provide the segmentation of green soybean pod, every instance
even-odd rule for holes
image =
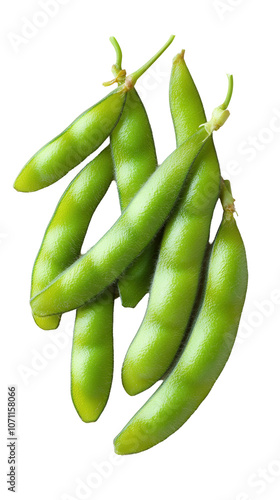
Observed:
[[[218,130],[225,122],[229,116],[229,112],[220,106],[215,109],[211,120],[199,128],[197,132],[171,154],[156,170],[138,192],[116,222],[102,238],[84,255],[52,281],[46,288],[31,299],[31,306],[34,314],[40,316],[47,316],[68,311],[79,307],[92,299],[116,280],[120,275],[144,249],[159,231],[172,209],[181,190],[186,177],[194,159],[214,130]]]
[[[134,395],[147,389],[162,377],[172,362],[183,338],[195,301],[198,290],[203,260],[209,239],[211,220],[220,190],[220,169],[212,138],[211,137],[194,162],[179,200],[164,229],[157,262],[151,287],[147,309],[141,325],[128,350],[123,364],[122,375],[123,386],[130,395]],[[184,51],[173,59],[170,83],[170,105],[178,146],[202,124],[206,119],[201,99],[184,60]],[[233,79],[229,78],[229,91],[224,107],[228,106],[232,90]]]
[[[157,160],[153,136],[146,110],[136,90],[134,88],[128,95],[121,118],[111,134],[110,141],[114,166],[114,171],[118,189],[121,209],[125,209],[137,192],[155,170],[157,166]],[[122,275],[118,281],[118,287],[122,305],[126,307],[135,307],[148,291],[155,263],[155,256],[157,248],[157,240],[153,240],[142,253]],[[112,37],[111,41],[116,51],[117,60],[113,68],[116,76],[122,69],[122,52],[116,39]]]
[[[139,77],[153,64],[173,41],[174,37],[173,35],[157,54],[138,70],[129,76],[127,78],[123,85],[113,91],[100,101],[82,114],[60,134],[38,151],[28,162],[24,167],[18,176],[14,184],[14,188],[19,191],[28,192],[38,190],[50,185],[58,180],[79,164],[99,147],[111,133],[121,114],[126,98],[127,92],[131,91]]]
[[[41,291],[57,276],[75,261],[80,255],[81,248],[93,213],[104,196],[113,179],[113,164],[111,156],[110,147],[108,146],[78,174],[70,184],[60,199],[53,216],[47,228],[39,251],[33,267],[31,287],[31,297]],[[41,317],[34,315],[34,319],[37,325],[45,330],[56,329],[60,321],[60,315]]]
[[[114,298],[112,292],[108,289],[92,302],[77,309],[73,341],[71,371],[71,392],[74,405],[81,419],[86,422],[97,421],[107,402],[111,386],[113,373],[113,310]],[[131,125],[135,127],[134,121],[141,118],[141,114],[135,110],[135,105],[139,108],[136,91],[133,89],[128,95],[129,107],[125,106],[123,112],[125,116],[120,118],[122,122],[121,131],[117,134],[122,137],[124,132],[129,134]],[[131,160],[131,152],[127,147],[127,140],[121,141],[121,153],[118,149],[119,141],[114,149],[116,141],[114,131],[111,137],[111,145],[112,151],[116,150],[120,153],[123,160],[121,172]],[[117,63],[114,67],[114,74],[116,81],[120,82],[122,70],[121,68],[122,54],[116,39],[110,38],[117,52]],[[138,180],[131,173],[129,186],[123,186],[127,189],[119,189],[124,195],[124,204],[126,195],[130,200],[135,192],[133,188],[133,181]],[[135,115],[134,120],[128,120],[131,112]],[[139,282],[134,285],[139,295]],[[116,174],[117,180],[121,184],[120,177]],[[131,289],[129,289],[129,299],[131,296]],[[115,167],[115,172],[120,171]]]
[[[222,221],[211,249],[206,279],[200,307],[183,351],[176,365],[158,389],[129,422],[115,439],[115,452],[122,455],[141,452],[163,441],[182,426],[196,410],[208,394],[225,366],[235,341],[239,323],[246,295],[248,276],[245,248],[233,215],[233,200],[229,191],[223,186],[222,198],[224,206],[224,213]]]
[[[108,399],[111,387],[113,374],[113,326],[114,292],[108,288],[93,302],[82,307],[77,310],[73,340],[71,365],[71,394],[74,405],[81,419],[85,422],[92,422],[97,420],[104,409]]]
[[[77,118],[73,123],[60,134],[38,151],[28,162],[24,167],[18,176],[14,184],[14,188],[19,191],[28,192],[39,190],[52,184],[57,181],[79,164],[99,147],[109,135],[118,120],[125,102],[126,96],[126,92],[122,89],[115,90]]]

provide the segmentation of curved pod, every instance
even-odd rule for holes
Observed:
[[[235,340],[246,293],[248,276],[245,248],[232,213],[226,211],[212,247],[202,301],[185,347],[175,367],[158,389],[129,422],[115,439],[115,451],[119,454],[128,454],[141,452],[153,446],[166,439],[183,425],[199,406],[208,394],[226,364]]]
[[[212,216],[220,192],[220,169],[212,138],[210,138],[195,160],[192,166],[179,200],[164,229],[157,262],[150,291],[148,306],[142,323],[127,352],[123,365],[122,378],[124,388],[131,396],[147,389],[160,379],[168,369],[174,358],[186,331],[198,291],[203,260],[208,243]],[[173,59],[170,83],[170,106],[178,146],[185,141],[206,119],[201,99],[184,60],[184,51]]]
[[[113,321],[114,295],[112,291],[108,289],[92,303],[85,305],[77,310],[76,316],[72,350],[71,373],[71,394],[74,405],[79,415],[84,422],[92,422],[97,420],[104,409],[108,399],[111,387],[113,374]]]
[[[117,89],[81,115],[65,130],[42,148],[34,155],[24,167],[18,176],[14,184],[14,188],[19,191],[29,192],[38,190],[48,186],[60,179],[79,164],[99,147],[110,134],[117,122],[122,111],[126,98],[126,93],[121,89]]]
[[[111,135],[111,145],[115,176],[122,210],[128,206],[131,200],[156,169],[157,161],[155,147],[152,132],[146,111],[138,94],[135,89],[128,94],[124,109],[120,120]],[[148,291],[155,263],[156,246],[157,240],[153,240],[142,253],[121,276],[118,281],[118,287],[123,307],[135,307],[138,303]]]
[[[89,251],[63,272],[48,286],[30,301],[34,315],[45,316],[62,313],[79,307],[92,299],[101,292],[117,278],[142,251],[157,233],[165,221],[174,205],[182,187],[191,165],[194,159],[212,133],[223,125],[229,116],[229,112],[218,107],[210,121],[205,124],[190,138],[172,153],[147,181],[132,200],[127,208],[112,227]]]
[[[75,261],[80,255],[81,248],[92,216],[113,180],[113,164],[109,145],[77,175],[66,189],[59,202],[52,218],[47,228],[33,268],[31,286],[31,298],[45,288],[50,282]],[[43,329],[48,330],[57,328],[60,321],[60,316],[56,315],[45,317],[34,316],[37,325]]]
[[[103,99],[82,114],[65,130],[42,148],[32,157],[19,174],[14,184],[15,189],[26,192],[39,190],[55,182],[84,160],[88,156],[98,148],[110,134],[117,122],[121,114],[126,98],[126,94],[134,88],[136,82],[151,65],[157,60],[173,41],[174,36],[171,36],[161,49],[144,65],[126,78],[125,82],[118,88],[113,91]]]

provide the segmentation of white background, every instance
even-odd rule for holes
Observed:
[[[280,306],[279,219],[280,141],[279,2],[256,0],[198,0],[191,2],[173,1],[169,3],[143,0],[137,4],[126,0],[117,2],[12,0],[1,5],[1,187],[0,236],[1,290],[1,437],[1,498],[9,498],[6,485],[7,459],[6,436],[6,401],[8,385],[16,384],[18,389],[18,498],[23,499],[98,499],[188,498],[194,500],[267,500],[280,498],[280,416],[279,397],[280,375]],[[100,420],[93,424],[84,424],[76,414],[70,396],[70,360],[74,313],[64,315],[59,331],[52,333],[42,332],[32,321],[29,306],[29,288],[32,265],[46,226],[61,194],[78,171],[79,167],[51,187],[32,194],[17,193],[12,187],[16,175],[32,154],[63,129],[79,114],[107,93],[100,83],[111,78],[110,69],[115,57],[108,38],[115,35],[123,48],[125,68],[131,72],[143,64],[167,39],[173,32],[176,40],[138,87],[147,109],[154,132],[159,163],[174,149],[175,143],[168,103],[169,74],[173,55],[186,48],[186,60],[203,99],[208,115],[224,98],[227,72],[233,73],[235,80],[230,119],[215,138],[223,175],[230,178],[238,212],[238,224],[247,248],[250,275],[248,294],[237,341],[229,361],[210,394],[192,418],[169,439],[150,450],[135,456],[118,457],[113,454],[113,438],[153,391],[131,398],[122,390],[120,374],[122,360],[144,314],[147,298],[134,310],[122,309],[118,299],[115,312],[115,373],[110,400]],[[113,185],[93,220],[83,248],[91,246],[114,221],[119,209],[116,189]],[[56,5],[55,13],[42,17],[43,6],[47,3]],[[35,27],[29,39],[21,38],[27,22]]]

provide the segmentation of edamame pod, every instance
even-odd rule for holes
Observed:
[[[58,180],[79,164],[99,147],[111,133],[121,114],[126,98],[126,93],[133,89],[135,84],[138,79],[157,59],[163,53],[173,40],[175,36],[172,36],[157,54],[138,70],[129,76],[127,78],[123,85],[116,89],[103,99],[82,114],[67,128],[60,134],[38,151],[29,161],[24,167],[18,176],[14,184],[14,188],[19,191],[29,192],[38,190],[50,185]]]
[[[109,395],[113,372],[113,308],[114,298],[112,292],[108,289],[92,302],[77,309],[72,352],[71,379],[71,390],[73,402],[80,417],[86,422],[96,421],[105,407]],[[125,172],[125,166],[132,163],[132,152],[129,148],[127,140],[122,140],[123,136],[130,133],[131,127],[142,126],[144,121],[140,106],[144,108],[134,88],[128,95],[129,102],[124,111],[124,118],[121,117],[122,124],[118,133],[119,141],[115,140],[115,133],[111,137],[112,150],[120,154],[122,159],[120,163],[123,179]],[[141,179],[141,173],[136,171],[130,178],[129,185],[120,190],[124,196],[120,196],[122,208],[128,204],[130,200],[138,189],[133,188],[133,180],[138,185],[137,174]],[[120,47],[115,39],[111,39],[116,49],[117,55],[117,63],[114,67],[116,80],[120,82],[121,74],[125,77],[125,73],[121,69],[121,61],[122,57]],[[134,285],[139,297],[139,280]],[[128,297],[131,298],[131,290],[128,286]],[[154,169],[144,178],[142,185]],[[140,164],[145,175],[145,165]],[[117,174],[117,180],[121,183],[120,178]],[[141,125],[137,122],[142,118]],[[120,169],[114,168],[117,173]]]
[[[78,174],[70,184],[60,199],[53,216],[47,228],[38,254],[33,267],[31,287],[31,298],[43,289],[56,277],[76,260],[80,255],[81,248],[93,213],[104,196],[113,179],[113,164],[109,145]],[[45,330],[56,329],[60,321],[60,316],[54,315],[42,318],[34,315],[34,320],[39,327]]]
[[[157,233],[165,221],[174,205],[193,161],[211,134],[222,126],[229,116],[228,111],[219,107],[214,110],[211,120],[199,128],[196,133],[172,153],[152,175],[142,187],[116,222],[109,230],[89,251],[63,272],[48,286],[30,301],[34,315],[45,316],[61,313],[79,307],[100,293],[117,278],[142,251]]]
[[[92,422],[97,420],[105,407],[108,399],[111,387],[113,374],[113,324],[114,292],[108,288],[94,302],[77,309],[74,333],[72,351],[71,374],[71,394],[74,405],[79,415],[84,422]]]
[[[140,452],[150,448],[167,438],[184,424],[199,406],[208,394],[226,364],[234,343],[246,294],[248,277],[246,255],[244,245],[233,216],[233,201],[231,196],[224,186],[222,197],[224,208],[223,219],[211,249],[210,258],[202,301],[200,307],[184,349],[175,367],[158,389],[130,421],[115,439],[115,452],[122,455]]]
[[[68,128],[37,152],[25,166],[17,178],[14,184],[14,188],[19,191],[28,192],[39,190],[52,184],[57,181],[79,164],[99,147],[109,135],[119,118],[126,99],[126,93],[123,88],[115,90],[105,98],[100,101],[94,106],[78,117]]]
[[[123,211],[138,191],[156,169],[157,161],[152,131],[146,111],[137,91],[133,89],[127,96],[123,112],[118,123],[111,134],[110,141],[114,166],[115,177],[117,184],[121,208]],[[157,248],[157,240],[153,240],[142,253],[122,275],[118,281],[119,292],[123,307],[135,307],[148,291],[155,263],[155,256]],[[110,38],[116,51],[117,59],[113,69],[116,76],[122,69],[122,55],[120,47],[115,38]]]
[[[220,169],[212,138],[208,142],[194,161],[179,201],[165,226],[150,292],[148,306],[142,323],[127,352],[123,365],[122,378],[124,388],[131,396],[147,389],[162,377],[172,362],[183,338],[195,301],[198,290],[203,260],[208,243],[212,216],[220,192]],[[202,124],[206,119],[201,99],[183,58],[184,51],[173,60],[170,84],[170,105],[178,146]],[[229,100],[227,95],[227,102],[222,106],[227,107]],[[229,82],[232,91],[232,78]]]

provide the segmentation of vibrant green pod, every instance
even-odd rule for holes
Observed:
[[[195,301],[186,330],[185,330],[183,338],[177,351],[171,363],[166,371],[161,378],[161,380],[165,380],[171,372],[177,363],[183,351],[186,340],[188,337],[192,327],[194,321],[197,315],[199,309],[203,294],[204,290],[205,277],[207,272],[209,260],[210,250],[211,252],[211,245],[209,241],[205,251],[205,252],[200,275],[200,280],[198,289]]]
[[[99,147],[110,134],[117,122],[122,111],[126,98],[126,92],[121,88],[115,90],[77,118],[68,128],[37,152],[24,167],[17,178],[14,184],[14,188],[19,191],[27,192],[39,190],[50,185],[58,180],[79,164]]]
[[[72,354],[71,379],[71,389],[73,402],[80,417],[86,422],[96,421],[99,417],[106,404],[110,390],[113,372],[113,300],[111,291],[105,291],[92,303],[77,309]],[[131,126],[135,128],[138,123],[138,119],[142,117],[139,108],[142,103],[134,88],[128,95],[128,100],[121,117],[122,124],[117,133],[122,136],[125,132],[129,135]],[[151,260],[143,260],[143,273],[138,278],[133,271],[130,277],[134,282],[125,287],[131,306],[131,300],[142,298],[144,289],[141,285],[145,279],[144,273],[149,271],[149,279],[151,272],[151,264],[147,267]],[[115,175],[118,172],[125,173],[125,166],[131,164],[131,152],[126,141],[116,143],[114,130],[111,139],[111,145],[112,151],[117,151],[121,157],[120,165],[115,163]],[[133,181],[137,183],[136,175],[141,176],[140,171],[130,175],[130,185],[120,190],[125,195],[120,197],[122,209],[127,205],[137,190],[133,186]],[[121,72],[121,60],[115,73],[116,78]],[[125,177],[116,175],[119,184]],[[104,303],[104,297],[108,296],[109,303]],[[132,284],[137,294],[132,295]],[[144,178],[145,182],[154,169]],[[134,116],[134,121],[130,116],[130,112]],[[123,166],[120,171],[116,166]],[[114,44],[118,42],[114,38]]]
[[[113,322],[114,294],[109,288],[93,302],[77,309],[72,350],[71,373],[71,394],[74,405],[81,419],[85,422],[92,422],[97,420],[105,407],[108,399],[111,387],[113,374]]]
[[[113,178],[113,164],[109,145],[78,174],[70,184],[60,199],[53,216],[47,228],[38,254],[33,267],[31,287],[31,297],[37,294],[43,289],[57,276],[74,262],[80,255],[81,248],[93,213],[104,196]],[[39,317],[35,315],[34,318],[37,325],[45,330],[56,329],[60,321],[60,316],[56,315],[45,317]]]
[[[123,85],[116,89],[103,99],[79,116],[69,127],[38,151],[29,161],[24,167],[17,178],[14,184],[14,188],[19,191],[29,192],[41,189],[55,182],[65,175],[99,147],[111,133],[121,114],[126,98],[127,92],[132,90],[137,80],[157,59],[173,41],[174,36],[172,36],[157,54],[138,70],[129,76],[127,78]]]
[[[225,206],[224,216],[211,250],[205,286],[200,307],[183,351],[175,367],[158,389],[129,422],[115,439],[115,452],[122,455],[140,452],[150,448],[167,438],[184,424],[199,406],[208,394],[225,366],[233,346],[236,336],[246,294],[248,275],[245,248],[230,207]]]
[[[121,117],[110,138],[112,153],[114,164],[115,177],[117,184],[121,207],[123,211],[129,204],[132,199],[146,181],[156,169],[157,163],[156,155],[152,132],[146,111],[140,98],[136,90],[134,88],[129,94]]]
[[[137,91],[133,89],[128,95],[121,118],[112,133],[110,138],[114,169],[122,212],[126,208],[134,196],[155,170],[157,166],[157,159],[152,131],[146,111]],[[123,274],[118,281],[118,287],[123,307],[135,307],[142,298],[148,292],[154,267],[157,247],[157,240],[153,240],[142,253]],[[116,63],[113,67],[115,76],[122,70],[122,55],[120,47],[115,38],[110,38],[116,51],[117,59]]]
[[[168,369],[174,358],[185,333],[195,301],[199,285],[202,265],[209,238],[212,215],[220,192],[220,169],[212,138],[208,142],[194,161],[179,201],[176,206],[164,229],[157,262],[150,291],[148,306],[142,323],[128,350],[123,364],[122,375],[123,386],[130,395],[135,395],[147,389],[160,379]],[[201,99],[184,60],[184,51],[173,59],[170,83],[170,105],[178,146],[184,142],[206,119]]]
[[[200,127],[196,133],[172,153],[152,175],[142,187],[116,222],[109,230],[90,250],[56,278],[41,292],[30,301],[34,315],[45,316],[60,313],[77,308],[89,301],[101,292],[118,278],[121,274],[145,248],[158,232],[168,216],[175,203],[191,165],[193,161],[211,134],[221,126],[228,118],[229,112],[219,107],[214,112],[212,119],[207,123]]]
[[[204,108],[199,94],[184,59],[185,50],[182,50],[173,60],[170,82],[169,95],[170,108],[174,127],[177,145],[182,144],[193,132],[194,128],[194,124],[204,123],[206,118]],[[200,183],[200,188],[201,196],[197,199],[197,203],[203,209],[204,203],[207,207],[217,192],[217,169],[219,165],[217,156],[212,138],[211,137],[206,146],[194,163],[192,170],[198,169],[198,164],[204,166],[206,162],[213,166],[207,169],[207,179]],[[230,95],[233,89],[233,80],[231,79],[229,83],[229,93],[226,98],[226,104],[230,99]]]

